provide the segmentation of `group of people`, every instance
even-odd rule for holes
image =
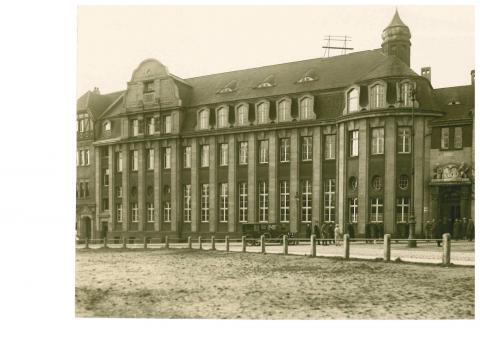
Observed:
[[[341,235],[340,228],[338,224],[330,223],[324,223],[320,226],[317,220],[313,228],[313,232],[317,239],[317,244],[328,245],[330,244],[341,245]],[[307,224],[306,233],[308,239],[312,234],[312,228],[310,224]]]
[[[452,220],[445,218],[438,223],[437,223],[435,219],[426,222],[425,228],[426,230],[426,238],[429,239],[437,238],[441,238],[443,234],[448,232],[452,235],[452,239],[457,240],[467,240],[472,241],[474,238],[475,230],[474,223],[472,219],[468,219],[464,217],[463,219],[455,219],[451,225]]]

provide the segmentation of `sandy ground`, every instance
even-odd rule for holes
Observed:
[[[361,261],[268,254],[202,251],[183,249],[77,249],[76,260],[76,315],[80,317],[141,317],[164,318],[259,319],[474,319],[474,268],[457,266],[447,268],[438,266]]]

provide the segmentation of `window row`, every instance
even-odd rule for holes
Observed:
[[[90,165],[90,153],[89,149],[85,149],[87,150],[77,150],[76,165],[79,166],[86,166]]]
[[[93,126],[92,127],[92,122],[88,114],[89,113],[82,113],[77,115],[76,130],[77,132],[82,133],[88,132],[92,130]]]
[[[452,145],[451,136],[451,130],[452,128],[447,127],[443,127],[442,129],[441,127],[441,136],[440,147],[442,150],[461,149],[463,148],[463,144],[462,127],[453,127],[453,143]]]
[[[130,126],[130,135],[134,137],[142,134],[152,135],[161,131],[164,134],[168,134],[172,132],[172,115],[166,115],[162,116],[162,120],[160,124],[160,117],[149,117],[145,120],[133,119],[129,120]],[[108,131],[105,128],[107,124],[104,124],[104,131]],[[110,131],[110,126],[108,126],[108,127]]]
[[[382,223],[384,220],[384,203],[383,198],[380,197],[370,198],[370,208],[369,219],[370,223]],[[407,223],[408,221],[410,206],[410,199],[406,197],[396,198],[396,223]],[[348,198],[349,210],[349,222],[354,223],[358,223],[358,197]]]
[[[86,198],[90,196],[89,186],[89,182],[88,180],[86,181],[82,181],[77,183],[76,186],[76,197],[79,198]]]

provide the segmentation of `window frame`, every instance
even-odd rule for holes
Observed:
[[[327,160],[335,160],[336,158],[336,134],[327,134],[324,139],[325,139],[324,159]]]
[[[183,149],[183,168],[191,168],[191,153],[192,147],[190,146],[184,146]]]
[[[240,103],[242,104],[237,105],[236,110],[236,117],[237,125],[240,126],[245,126],[249,124],[248,115],[248,104],[244,103]],[[242,116],[242,119],[239,117]]]
[[[335,216],[336,208],[336,178],[326,178],[324,185],[324,222],[331,223],[336,221],[336,214]]]
[[[383,223],[384,219],[384,202],[383,197],[378,196],[380,197],[375,197],[371,198],[370,203],[370,222],[373,223]],[[373,202],[375,199],[375,205]]]
[[[263,124],[268,124],[269,120],[269,102],[267,101],[260,101],[255,105],[256,109],[256,120],[258,125]]]
[[[259,184],[258,192],[258,196],[259,208],[258,206],[259,214],[259,222],[265,223],[268,222],[268,212],[269,202],[268,197],[269,199],[268,190],[268,182],[264,181],[260,181]]]
[[[246,182],[240,182],[239,185],[239,222],[244,223],[248,222],[248,183]]]
[[[228,164],[229,144],[227,143],[220,143],[219,150],[219,165],[220,167],[224,167],[228,166]]]
[[[200,150],[200,167],[203,168],[208,168],[209,166],[210,159],[209,156],[209,144],[202,144]]]
[[[280,193],[279,194],[280,216],[279,218],[281,223],[288,223],[290,220],[290,185],[288,180],[280,180],[279,185],[279,189]]]
[[[208,108],[203,108],[198,111],[199,125],[199,130],[208,130],[209,128],[209,116],[210,112]]]
[[[397,132],[397,153],[400,154],[410,154],[411,152],[412,138],[412,128],[408,126],[401,126],[403,127],[398,127]]]
[[[200,217],[200,221],[203,223],[209,222],[209,210],[210,212],[209,205],[209,184],[201,184],[201,198]]]
[[[376,109],[382,109],[386,108],[386,84],[382,82],[376,82],[369,86],[369,105],[371,110]]]
[[[384,155],[384,148],[385,136],[384,127],[375,127],[371,129],[371,155]]]
[[[358,87],[352,87],[354,88],[349,88],[346,93],[346,99],[347,105],[346,103],[347,109],[347,113],[354,113],[360,111],[360,104],[359,99],[360,95],[360,91]],[[351,96],[354,91],[356,94],[355,96]],[[356,108],[352,110],[352,107]],[[353,102],[355,103],[353,107]]]
[[[269,140],[267,139],[262,139],[264,140],[259,140],[259,152],[258,150],[259,156],[259,164],[268,164],[269,160]]]
[[[238,161],[239,165],[248,165],[248,142],[246,141],[240,141],[239,144]]]
[[[349,157],[354,158],[359,156],[359,130],[352,130],[350,131],[349,132],[349,146],[350,144],[349,153]]]
[[[299,119],[302,120],[308,120],[313,118],[314,112],[314,100],[313,96],[309,95],[305,95],[301,97],[300,97],[298,101],[299,107]],[[305,108],[304,102],[309,102]],[[304,109],[305,111],[306,109],[306,115],[305,113]]]
[[[312,222],[312,211],[313,193],[311,181],[308,179],[306,179],[302,181],[301,186],[301,222],[307,223]]]
[[[228,119],[229,115],[228,107],[224,106],[220,106],[216,111],[217,123],[217,128],[227,128],[229,127],[229,123]]]
[[[280,138],[280,144],[279,148],[280,154],[279,159],[280,163],[289,163],[290,161],[290,146],[291,148],[290,142],[290,138],[288,137],[284,137],[286,138]]]
[[[164,147],[162,148],[163,156],[163,169],[171,169],[171,147]]]
[[[303,136],[301,140],[302,144],[302,150],[301,157],[303,162],[313,161],[313,137],[311,136]]]
[[[191,204],[192,191],[191,184],[186,184],[184,185],[183,202],[183,211],[184,209],[183,216],[183,221],[186,222],[190,223],[192,218],[192,202]]]
[[[443,150],[449,150],[450,148],[450,128],[448,127],[442,127],[440,130],[440,149]]]
[[[225,223],[228,222],[228,183],[222,183],[220,184],[219,203],[219,222]]]

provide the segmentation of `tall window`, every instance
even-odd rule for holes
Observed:
[[[357,157],[359,153],[358,151],[359,149],[359,131],[357,130],[353,130],[355,131],[350,131],[349,135],[350,141],[350,157]]]
[[[332,134],[334,135],[326,135],[325,138],[325,158],[326,160],[335,159],[335,151],[336,153],[335,147],[335,143],[336,135]]]
[[[201,148],[201,154],[200,152],[201,158],[201,167],[209,167],[209,145],[202,145]]]
[[[163,149],[164,159],[164,169],[170,169],[171,167],[171,149],[170,147],[166,147]]]
[[[259,221],[262,222],[268,222],[268,186],[267,182],[264,181],[259,183]]]
[[[409,127],[400,127],[398,128],[398,132],[397,147],[398,153],[403,153],[403,154],[412,152],[411,151],[411,128]]]
[[[301,217],[301,221],[304,222],[311,222],[312,220],[312,186],[310,180],[305,180],[302,184],[302,200]]]
[[[284,138],[280,139],[280,162],[283,163],[289,162],[290,158],[290,139],[288,138]]]
[[[326,179],[324,185],[324,222],[334,222],[335,220],[335,179]]]
[[[242,165],[246,165],[248,162],[248,142],[240,142],[239,145],[239,164]]]
[[[138,203],[134,202],[135,203],[131,203],[131,221],[134,222],[138,222]]]
[[[209,185],[207,184],[202,184],[201,187],[201,222],[208,222],[209,220]]]
[[[289,186],[289,182],[287,181],[280,181],[280,221],[283,222],[288,222],[289,220],[289,208],[290,210],[289,203],[290,199]]]
[[[304,98],[303,98],[300,103],[300,119],[304,120],[307,119],[311,118],[311,117],[313,114],[313,108],[312,99],[308,97]]]
[[[397,198],[396,213],[396,217],[397,223],[405,223],[408,221],[409,209],[409,198],[408,198],[402,197],[404,198]]]
[[[200,128],[201,129],[208,129],[209,123],[209,111],[206,109],[205,109],[201,111],[199,115],[200,123],[199,122]]]
[[[117,198],[122,198],[123,196],[123,186],[121,185],[117,186],[116,187],[116,194]]]
[[[258,122],[259,124],[263,124],[268,122],[268,113],[267,104],[265,103],[261,103],[257,106],[258,118]]]
[[[122,152],[117,152],[116,155],[116,168],[117,172],[122,172],[123,170],[123,165]]]
[[[313,146],[312,137],[308,136],[309,137],[303,137],[302,140],[302,161],[311,161],[313,156]]]
[[[84,195],[85,197],[89,197],[89,183],[88,181],[84,183],[85,188]]]
[[[243,104],[238,108],[237,112],[238,114],[238,123],[240,126],[247,125],[248,123],[248,110],[247,105]]]
[[[462,138],[462,127],[455,127],[454,130],[454,148],[457,149],[462,149],[463,145]],[[86,165],[88,165],[87,163]]]
[[[247,222],[248,210],[248,186],[246,182],[243,182],[239,184],[239,222]]]
[[[147,121],[147,132],[149,135],[153,135],[155,131],[155,118],[153,117],[149,117]]]
[[[117,222],[122,222],[123,220],[123,214],[122,203],[117,203],[116,206],[116,218]]]
[[[134,136],[138,136],[139,128],[139,121],[137,119],[133,119],[135,120],[132,120],[132,135]]]
[[[105,186],[109,186],[109,169],[104,169],[103,172],[103,185]]]
[[[131,170],[134,171],[138,171],[138,150],[132,150],[131,153]]]
[[[356,197],[349,199],[349,221],[352,223],[357,223],[358,221],[358,198]]]
[[[385,104],[384,105],[385,99],[385,87],[382,85],[378,84],[371,87],[371,88],[370,94],[371,92],[370,99],[370,107],[373,109],[379,108],[383,108]]]
[[[184,157],[183,164],[184,168],[191,168],[191,146],[187,146],[185,147],[184,148]]]
[[[83,183],[78,183],[80,184],[76,186],[79,186],[79,195],[77,191],[77,197],[84,197],[84,194]]]
[[[220,212],[220,222],[228,222],[228,183],[224,183],[220,184],[220,208],[219,206]]]
[[[90,163],[90,152],[88,148],[86,151],[85,149],[84,156],[85,154],[85,159],[84,161],[86,166],[88,166]],[[461,142],[461,132],[460,134],[460,144]]]
[[[164,222],[171,222],[171,202],[169,201],[165,201],[164,204]]]
[[[147,203],[147,222],[154,222],[154,204],[152,203]]]
[[[449,149],[449,128],[447,127],[445,128],[441,128],[441,149]]]
[[[289,108],[289,102],[286,100],[282,100],[278,105],[279,112],[278,110],[278,112],[279,122],[283,122],[288,120],[288,117],[290,113]]]
[[[371,150],[371,154],[374,155],[379,154],[383,154],[384,152],[384,129],[382,128],[374,128],[372,129]]]
[[[218,128],[223,128],[228,127],[228,110],[224,107],[223,107],[218,110]]]
[[[409,82],[405,82],[401,84],[400,89],[400,98],[402,106],[409,107],[413,106],[412,105],[412,91],[413,87],[411,83]]]
[[[347,94],[347,108],[348,112],[355,112],[359,110],[359,96],[358,89],[351,89]]]
[[[171,115],[166,115],[168,116],[164,116],[163,121],[164,128],[163,131],[167,134],[172,132],[172,120]]]
[[[383,198],[377,197],[371,199],[371,207],[370,222],[374,223],[378,223],[383,222]]]
[[[268,150],[269,144],[268,140],[261,140],[259,143],[259,163],[262,164],[268,163],[268,154],[269,156]]]
[[[219,165],[222,166],[228,166],[228,144],[226,143],[222,143],[224,144],[220,144],[220,152],[219,157],[220,160]]]
[[[189,184],[185,185],[184,186],[184,222],[191,222],[192,205],[191,202],[191,185]]]
[[[153,170],[154,168],[154,149],[148,149],[147,165],[147,169],[149,170]]]

